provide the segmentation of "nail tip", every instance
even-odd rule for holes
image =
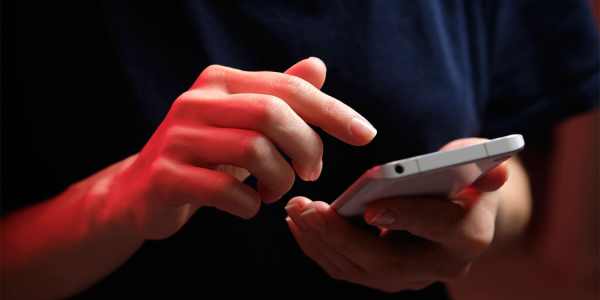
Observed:
[[[352,119],[350,126],[350,132],[352,136],[358,137],[362,141],[366,141],[365,144],[371,141],[377,135],[377,131],[373,125],[369,123],[366,119],[358,118],[360,117],[356,117]]]
[[[295,204],[291,203],[287,202],[289,203],[283,208],[287,211],[290,211],[294,205]]]

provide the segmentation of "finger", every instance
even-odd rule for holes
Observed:
[[[377,286],[376,281],[382,282],[387,278],[394,278],[399,285],[410,282],[426,280],[440,276],[445,276],[454,270],[453,266],[458,264],[446,251],[437,245],[424,240],[399,245],[378,237],[353,226],[339,216],[324,202],[310,202],[299,216],[305,220],[309,232],[314,232],[324,244],[337,253],[345,257],[367,275],[355,277],[362,283],[372,286]]]
[[[298,244],[304,253],[322,268],[332,277],[339,280],[350,280],[350,278],[358,277],[363,271],[342,255],[334,251],[324,243],[319,240],[318,236],[302,230],[298,226],[291,217],[287,217],[286,220],[291,231]]]
[[[285,209],[288,215],[293,221],[301,231],[306,232],[310,230],[304,219],[300,217],[301,214],[311,202],[310,200],[304,197],[295,197],[290,199],[285,207]]]
[[[495,205],[489,202],[496,201],[485,198],[475,203],[470,209],[459,202],[443,198],[428,197],[406,198],[393,198],[380,200],[370,204],[365,211],[364,218],[370,224],[395,230],[405,230],[417,236],[440,243],[446,248],[459,252],[466,257],[478,256],[490,243],[493,237],[495,217]]]
[[[180,122],[195,126],[205,124],[220,127],[246,129],[260,132],[266,136],[290,158],[295,169],[303,180],[316,180],[320,175],[322,168],[323,145],[319,135],[282,100],[274,96],[258,94],[210,95],[199,90],[191,90],[180,96],[172,109],[173,118],[178,118]]]
[[[441,199],[433,197],[407,197],[405,198],[392,198],[375,201],[369,204],[364,214],[364,219],[369,224],[395,230],[405,230],[415,235],[431,240],[441,242],[454,238],[448,235],[452,232],[465,216],[467,212],[464,207],[447,199]]]
[[[213,170],[195,167],[190,165],[173,162],[165,159],[154,164],[151,173],[152,178],[151,182],[155,183],[153,188],[157,191],[153,194],[160,195],[161,201],[166,201],[162,204],[179,206],[190,203],[197,207],[207,206],[216,208],[246,219],[254,216],[258,212],[260,205],[260,197],[253,189],[227,174]]]
[[[345,220],[334,212],[327,203],[316,201],[308,204],[299,216],[300,220],[305,223],[309,231],[315,232],[324,242],[337,252],[343,255],[365,270],[372,270],[380,267],[376,264],[395,255],[394,251],[388,247],[384,241],[376,236],[368,232],[355,227],[346,220]]]
[[[338,279],[353,280],[357,280],[365,275],[365,270],[345,256],[337,252],[333,248],[323,241],[321,237],[308,226],[300,214],[313,202],[304,197],[295,197],[290,200],[285,208],[293,223],[297,225],[296,227],[300,229],[296,234],[296,237],[305,239],[307,244],[317,248],[330,261],[337,266],[338,270],[342,271],[338,276],[333,276]]]
[[[232,165],[246,169],[257,178],[259,183],[258,190],[261,197],[265,202],[272,202],[280,198],[292,187],[295,175],[292,169],[272,143],[267,138],[256,132],[247,130],[239,129],[207,127],[194,128],[180,127],[172,127],[166,132],[168,143],[164,150],[166,156],[175,160],[189,163],[199,166],[209,166],[225,164]]]
[[[325,81],[326,75],[326,67],[322,60],[318,58],[314,57],[310,57],[299,62],[294,65],[284,72],[286,74],[296,76],[301,78],[308,82],[314,86],[318,89],[321,89]]]
[[[369,286],[377,286],[377,282],[384,281],[388,278],[394,278],[401,287],[404,283],[427,282],[433,279],[442,279],[453,278],[464,274],[468,260],[456,257],[439,245],[424,240],[414,241],[409,244],[396,244],[363,231],[352,226],[340,217],[323,202],[310,202],[305,205],[305,210],[299,216],[305,220],[310,232],[316,233],[320,240],[332,250],[344,256],[366,274],[357,276],[358,281]],[[326,249],[323,245],[319,247]]]
[[[298,77],[276,72],[248,72],[222,66],[210,66],[202,72],[192,89],[203,87],[205,85],[213,86],[217,85],[231,93],[253,93],[273,95],[282,99],[307,122],[323,129],[330,134],[347,143],[355,145],[363,145],[369,143],[377,133],[374,127],[363,117],[344,103],[324,93],[308,82]]]

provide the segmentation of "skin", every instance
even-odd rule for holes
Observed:
[[[456,299],[597,299],[600,293],[598,285],[600,281],[600,259],[599,255],[600,235],[598,217],[600,210],[600,160],[600,112],[596,110],[570,119],[557,126],[554,132],[553,151],[546,153],[533,152],[524,154],[523,162],[531,172],[531,189],[534,209],[528,217],[524,215],[518,219],[526,221],[519,225],[509,226],[508,218],[500,217],[498,222],[504,222],[512,239],[493,243],[490,248],[478,261],[467,275],[447,284],[451,293]],[[504,208],[504,215],[517,215],[520,203]],[[517,199],[519,194],[508,194],[506,199]]]
[[[222,66],[209,66],[199,76],[191,88],[176,99],[164,120],[140,152],[72,186],[62,194],[39,204],[16,212],[0,221],[0,252],[2,256],[0,283],[3,299],[47,299],[64,298],[88,287],[118,267],[138,249],[145,240],[165,238],[173,234],[201,207],[214,207],[245,219],[256,216],[262,202],[270,203],[282,197],[291,187],[297,174],[302,180],[317,180],[322,169],[323,143],[310,125],[316,126],[344,142],[354,145],[364,145],[372,140],[377,131],[362,116],[340,101],[319,90],[324,81],[325,65],[319,59],[311,58],[301,61],[284,72],[248,72]],[[251,172],[259,181],[257,191],[241,183]],[[284,158],[284,154],[292,160],[290,164]]]
[[[317,180],[322,169],[323,146],[319,137],[308,125],[318,126],[329,134],[351,145],[365,145],[373,139],[376,132],[362,116],[338,100],[319,91],[325,79],[326,67],[319,59],[310,58],[301,61],[283,73],[271,72],[247,72],[221,66],[211,66],[204,70],[190,89],[177,98],[163,122],[140,152],[72,186],[63,193],[42,203],[16,212],[0,221],[0,248],[2,257],[0,285],[4,299],[29,299],[62,298],[81,291],[118,267],[140,247],[145,240],[165,238],[173,234],[201,207],[213,207],[244,218],[255,217],[263,201],[269,203],[281,198],[291,187],[296,175],[304,180]],[[387,291],[421,288],[434,280],[454,281],[476,267],[478,258],[497,244],[495,237],[503,237],[506,245],[525,236],[531,215],[530,202],[525,172],[518,162],[510,162],[496,169],[470,189],[454,199],[401,199],[406,201],[383,200],[370,207],[365,216],[369,223],[381,208],[397,212],[395,224],[379,225],[385,229],[381,237],[370,235],[352,226],[330,210],[327,204],[300,197],[289,201],[287,221],[301,248],[333,277]],[[423,238],[409,243],[396,236],[395,229],[405,229]],[[240,182],[251,173],[259,179],[258,189],[254,190]],[[432,212],[439,217],[439,224],[429,224],[421,217]],[[374,243],[373,253],[365,252],[364,242]],[[452,292],[459,296],[465,288],[452,286]],[[44,232],[43,238],[31,239],[27,237],[39,235]],[[575,224],[559,222],[561,226],[580,226]],[[283,154],[291,158],[290,165],[283,158]],[[557,212],[551,218],[561,218]],[[565,233],[558,231],[553,238]]]
[[[452,198],[433,198],[411,197],[380,200],[370,205],[365,214],[365,221],[381,228],[381,238],[376,237],[335,214],[327,203],[313,201],[304,197],[296,197],[285,207],[288,212],[287,223],[302,250],[334,278],[360,284],[388,292],[422,288],[436,281],[446,282],[451,295],[456,299],[597,299],[600,264],[598,252],[599,170],[599,112],[595,111],[570,119],[556,128],[553,151],[545,157],[539,153],[526,153],[526,164],[549,176],[530,181],[521,160],[513,159],[495,169],[463,192]],[[442,150],[479,142],[474,139],[461,139],[446,145]],[[393,232],[400,230],[407,231],[421,239],[395,238]]]
[[[365,221],[382,229],[379,237],[353,225],[345,219],[337,215],[333,209],[325,202],[314,202],[304,197],[292,198],[286,208],[289,216],[287,222],[298,243],[305,253],[321,266],[334,278],[364,285],[387,292],[394,292],[410,289],[421,289],[436,281],[448,281],[466,274],[473,263],[491,243],[495,232],[495,223],[500,201],[498,190],[507,182],[510,162],[502,164],[492,170],[474,184],[451,199],[431,197],[411,197],[382,199],[369,205],[364,215]],[[448,144],[441,150],[446,150],[482,142],[483,139],[460,139]],[[411,239],[393,234],[401,229],[421,238]]]

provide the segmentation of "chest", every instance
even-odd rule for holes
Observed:
[[[320,2],[305,1],[300,4],[278,2],[262,4],[243,2],[235,6],[223,6],[212,4],[199,4],[189,5],[196,35],[205,55],[206,64],[217,63],[250,70],[283,70],[298,60],[310,56],[318,56],[327,64],[328,70],[324,91],[350,105],[371,120],[380,132],[379,138],[389,144],[394,138],[397,144],[403,138],[410,138],[415,152],[434,150],[453,138],[477,134],[479,130],[480,116],[484,109],[487,89],[487,67],[485,11],[478,5],[461,1],[447,1],[449,3],[336,1]]]

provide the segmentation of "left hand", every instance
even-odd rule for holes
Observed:
[[[408,289],[421,289],[436,281],[450,281],[466,274],[472,262],[486,250],[492,242],[500,197],[498,189],[504,184],[508,177],[507,165],[503,163],[489,172],[452,199],[431,197],[407,197],[378,200],[370,204],[364,215],[366,222],[381,228],[381,235],[377,236],[352,224],[346,219],[340,216],[325,202],[312,201],[304,197],[296,197],[290,200],[286,208],[288,216],[286,220],[291,231],[304,253],[316,262],[333,278],[351,282],[388,292],[395,292]],[[444,146],[441,150],[447,150],[485,141],[481,139],[472,138],[456,140]],[[394,236],[393,230],[404,230],[420,239],[399,239]]]

